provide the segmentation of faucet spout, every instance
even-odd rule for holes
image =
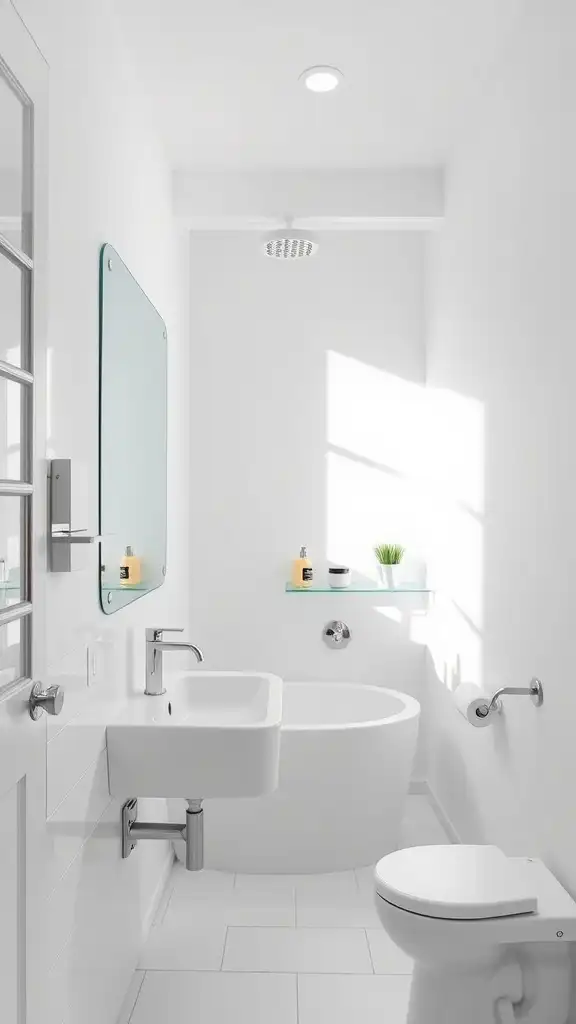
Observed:
[[[170,642],[158,641],[153,643],[155,651],[166,651],[170,650],[174,651],[183,650],[189,650],[193,652],[198,663],[204,662],[204,657],[202,651],[194,644],[186,642]]]

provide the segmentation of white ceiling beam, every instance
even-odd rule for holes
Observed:
[[[443,171],[433,168],[408,168],[382,171],[367,170],[271,172],[176,172],[174,176],[174,214],[192,230],[250,230],[262,232],[283,226],[289,218],[295,228],[315,230],[435,230],[442,222],[444,211],[444,188]]]

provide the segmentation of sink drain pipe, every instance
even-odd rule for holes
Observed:
[[[185,834],[183,837],[186,843],[186,869],[190,871],[202,870],[204,863],[204,831],[202,799],[187,799]]]
[[[122,858],[126,859],[136,847],[137,842],[144,840],[184,840],[186,847],[186,870],[197,871],[204,868],[204,836],[202,799],[188,799],[185,824],[164,822],[141,822],[137,821],[138,803],[137,798],[132,798],[123,805],[121,813],[122,837]]]

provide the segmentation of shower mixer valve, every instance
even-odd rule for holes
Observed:
[[[347,624],[340,620],[332,620],[325,625],[323,632],[323,639],[328,646],[335,648],[342,648],[347,646],[351,638],[351,633]]]

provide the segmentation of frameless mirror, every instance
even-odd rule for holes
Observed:
[[[106,243],[101,249],[100,282],[100,597],[102,610],[108,615],[162,585],[166,571],[167,500],[167,336],[165,323],[113,247]]]

